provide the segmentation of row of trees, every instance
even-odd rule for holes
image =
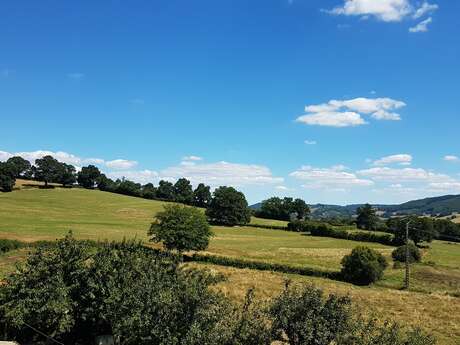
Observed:
[[[294,217],[298,219],[307,219],[310,213],[310,209],[304,200],[300,199],[294,199],[289,197],[281,198],[277,197],[273,197],[263,201],[259,210],[254,213],[257,217],[289,221]]]
[[[43,333],[62,344],[91,344],[98,335],[112,335],[118,344],[131,345],[269,345],[276,341],[291,345],[435,345],[435,339],[417,330],[405,329],[394,323],[360,317],[349,298],[335,295],[324,295],[320,289],[308,285],[294,286],[288,282],[280,295],[262,304],[255,302],[253,290],[249,290],[243,304],[237,304],[211,286],[221,281],[220,277],[207,271],[184,267],[176,256],[166,253],[156,253],[136,242],[107,243],[94,246],[87,242],[77,241],[69,236],[54,245],[43,246],[32,252],[24,263],[0,285],[0,339],[16,340],[22,343],[49,344]]]

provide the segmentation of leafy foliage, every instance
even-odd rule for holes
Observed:
[[[292,288],[286,283],[286,287],[280,296],[276,298],[270,308],[270,314],[273,318],[272,329],[275,339],[283,341],[284,334],[287,338],[290,345],[328,345],[332,342],[337,339],[340,334],[346,331],[349,320],[351,316],[350,306],[351,302],[349,298],[331,295],[324,300],[322,291],[312,286],[304,286],[300,289]]]
[[[10,165],[15,178],[19,178],[22,177],[30,171],[31,167],[31,165],[29,161],[24,159],[24,158],[18,156],[14,156],[14,157],[9,158],[6,163]]]
[[[34,175],[37,180],[45,182],[45,186],[48,186],[48,182],[57,182],[62,172],[62,167],[61,163],[51,156],[47,155],[40,159],[36,159],[35,164]]]
[[[186,204],[192,204],[193,198],[193,190],[190,181],[184,178],[181,178],[177,180],[177,181],[174,185],[174,191],[175,201]]]
[[[282,199],[278,197],[272,197],[262,202],[259,210],[255,212],[255,215],[262,218],[265,218],[281,220],[291,220],[291,215],[295,215],[299,219],[303,219],[309,216],[310,210],[308,205],[303,200],[286,197]]]
[[[97,167],[93,165],[88,165],[90,166],[83,167],[79,173],[78,174],[77,180],[79,185],[85,188],[93,188],[97,185],[96,184],[101,176],[101,173]]]
[[[230,226],[249,223],[251,214],[244,194],[231,187],[222,186],[216,189],[214,192],[212,200],[206,212],[206,214],[212,223]]]
[[[416,245],[423,241],[430,242],[437,236],[437,234],[433,224],[433,220],[429,218],[425,217],[409,216],[411,217],[399,218],[393,218],[387,221],[388,227],[394,234],[396,243],[404,244],[406,240],[406,225],[409,221],[409,239],[413,241]]]
[[[157,242],[162,242],[165,247],[170,250],[173,249],[180,251],[195,250],[203,250],[207,248],[212,233],[205,215],[198,209],[190,207],[178,205],[167,205],[162,212],[158,213],[155,218],[155,222],[151,226],[148,235],[152,236],[151,240]]]
[[[411,243],[410,242],[407,246],[409,250],[409,262],[412,263],[416,262],[420,262],[422,257],[421,253],[418,247]],[[392,252],[392,256],[393,260],[400,262],[405,262],[406,260],[406,245],[404,245],[397,248]]]
[[[370,204],[365,204],[365,205],[359,208],[358,207],[357,213],[358,215],[356,221],[357,226],[359,229],[372,230],[376,230],[377,228],[378,222],[378,218],[374,209]]]
[[[201,182],[193,192],[193,205],[204,208],[208,206],[212,199],[212,196],[210,191],[210,187],[205,185]]]
[[[341,274],[345,280],[358,285],[368,285],[382,278],[383,277],[383,273],[387,265],[386,259],[381,254],[374,250],[366,247],[357,247],[352,250],[351,254],[344,256],[342,260],[342,267]]]
[[[0,189],[4,192],[11,192],[14,186],[15,182],[14,172],[10,164],[4,162],[0,162]]]

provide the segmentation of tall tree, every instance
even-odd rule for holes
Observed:
[[[14,168],[8,163],[4,162],[0,162],[0,189],[4,191],[4,192],[8,192],[12,191],[13,188],[15,183],[15,177]]]
[[[7,162],[10,165],[16,179],[24,176],[31,168],[31,165],[29,161],[19,156],[15,156],[8,159]]]
[[[62,169],[61,163],[51,156],[47,155],[40,159],[35,159],[35,169],[34,173],[36,179],[45,183],[45,187],[47,187],[49,182],[57,182]]]
[[[370,204],[366,204],[359,208],[358,207],[357,214],[358,214],[356,222],[359,229],[371,230],[375,230],[377,228],[378,222],[378,218],[375,211]]]
[[[58,180],[57,182],[61,183],[64,187],[68,185],[73,185],[76,181],[76,170],[74,166],[69,164],[63,163],[61,163],[61,170],[59,174]]]
[[[390,229],[394,233],[395,239],[395,243],[400,244],[404,244],[406,237],[406,226],[409,221],[409,239],[413,241],[416,245],[420,243],[425,241],[430,242],[436,237],[437,233],[433,225],[432,219],[426,217],[408,216],[410,217],[401,218],[391,222]]]
[[[174,190],[174,186],[171,182],[162,180],[161,181],[160,179],[159,184],[157,191],[157,198],[165,200],[172,201],[175,199]]]
[[[297,218],[300,219],[304,219],[308,217],[310,213],[310,209],[306,202],[304,200],[300,199],[295,199],[293,202],[292,207],[292,211],[297,214]]]
[[[141,195],[143,198],[150,199],[155,199],[157,191],[157,190],[152,183],[148,183],[141,187]]]
[[[246,199],[243,193],[238,191],[232,187],[223,186],[216,189],[214,192],[212,200],[206,211],[206,214],[211,222],[224,225],[232,226],[240,224],[245,224],[249,223],[251,215]]]
[[[212,199],[212,196],[210,190],[210,186],[207,186],[202,183],[200,183],[194,191],[193,194],[193,204],[198,207],[202,207],[204,208],[208,206]]]
[[[88,165],[90,166],[83,167],[79,173],[78,174],[77,180],[79,185],[85,188],[94,188],[98,180],[101,176],[101,174],[99,170],[96,166],[92,165]]]
[[[193,190],[190,181],[185,178],[181,178],[177,180],[178,181],[174,184],[174,188],[175,200],[178,202],[186,204],[191,204],[193,200]]]

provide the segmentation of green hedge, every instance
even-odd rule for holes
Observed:
[[[224,266],[228,266],[238,268],[244,268],[267,271],[280,272],[290,274],[294,274],[327,278],[337,280],[341,280],[340,272],[334,272],[308,267],[303,267],[274,263],[244,260],[236,258],[212,255],[195,254],[191,255],[184,255],[183,258],[184,262],[204,262]]]
[[[278,230],[288,230],[288,227],[286,226],[273,225],[255,224],[242,224],[238,226],[251,227],[260,228]]]
[[[309,231],[312,236],[319,236],[336,238],[362,242],[371,242],[394,246],[396,244],[394,240],[394,236],[390,234],[379,234],[371,232],[366,232],[362,231],[358,232],[352,232],[339,229],[333,229],[323,224],[318,226],[310,226]]]
[[[4,239],[0,239],[0,254],[2,254],[8,252],[12,250],[18,249],[24,247],[25,245],[24,243],[16,240]]]

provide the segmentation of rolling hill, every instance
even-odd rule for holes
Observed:
[[[396,205],[392,205],[374,204],[373,206],[380,211],[382,211],[382,215],[388,217],[394,215],[414,214],[419,215],[446,216],[457,213],[460,213],[460,195],[444,195],[444,196],[425,198],[411,201]],[[323,204],[311,204],[312,218],[350,217],[356,214],[357,209],[363,204],[353,204],[344,206]],[[256,210],[261,207],[261,203],[251,205],[251,208]]]

